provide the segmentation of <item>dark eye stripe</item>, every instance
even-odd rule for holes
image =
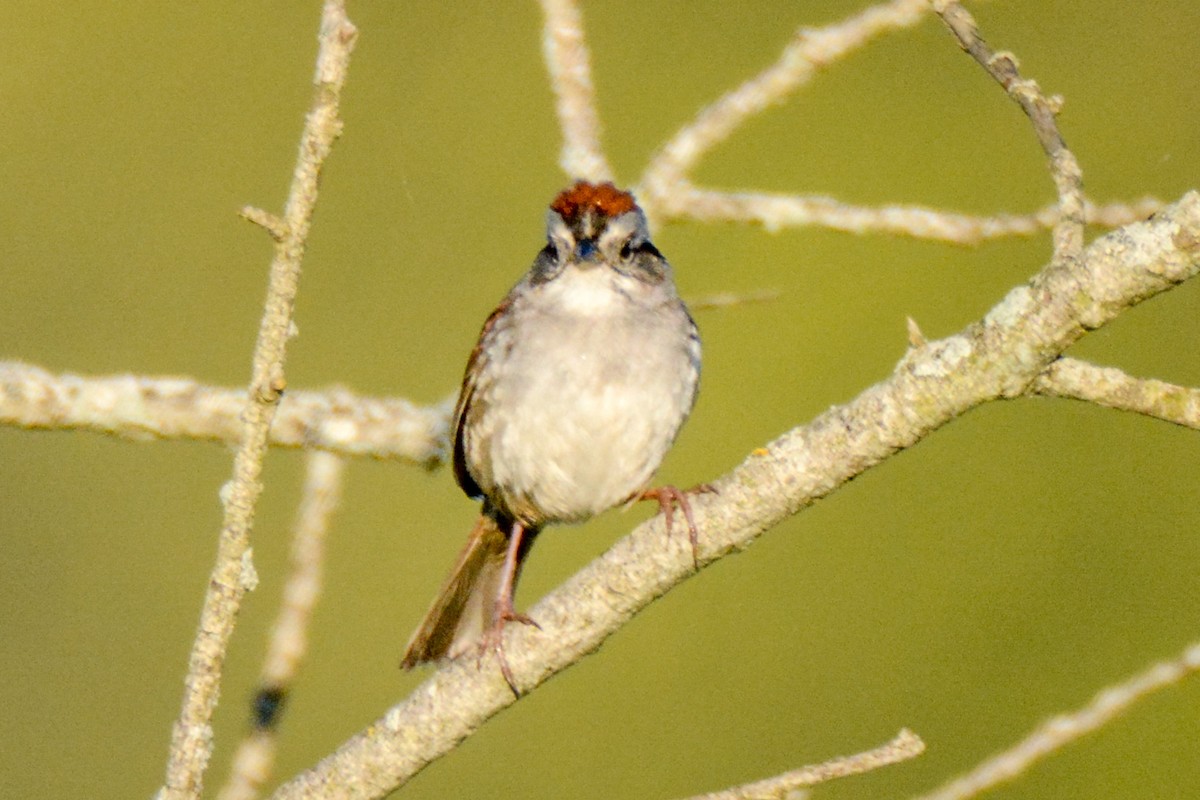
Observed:
[[[662,258],[662,255],[652,243],[648,241],[644,241],[635,248],[636,252],[642,255],[646,255],[658,258]]]
[[[647,256],[655,258],[662,258],[661,254],[650,241],[645,241],[635,244],[631,241],[626,241],[622,246],[618,254],[621,259],[627,260],[631,258],[635,255]]]

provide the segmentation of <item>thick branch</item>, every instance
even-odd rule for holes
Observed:
[[[890,378],[753,453],[738,468],[715,483],[718,493],[693,500],[701,531],[699,556],[703,565],[745,547],[766,530],[975,406],[995,399],[1020,396],[1050,362],[1091,329],[1104,325],[1125,309],[1194,275],[1200,268],[1200,194],[1192,193],[1151,220],[1118,230],[1094,242],[1077,262],[1055,263],[1012,292],[983,319],[952,337],[909,350]],[[340,798],[375,798],[393,791],[515,700],[491,657],[481,663],[469,658],[444,665],[410,696],[315,767],[279,789],[276,798],[324,798],[334,786]],[[660,517],[640,526],[530,611],[541,627],[513,626],[507,632],[506,657],[519,686],[528,691],[593,651],[641,609],[692,574],[692,554],[686,539],[666,537]]]
[[[33,429],[81,429],[111,434],[130,439],[179,438],[238,443],[242,435],[241,414],[246,402],[245,390],[204,385],[189,378],[124,375],[96,377],[51,373],[38,367],[17,362],[0,362],[0,423]],[[269,431],[269,445],[324,450],[341,455],[408,460],[431,467],[441,463],[446,451],[450,402],[423,408],[402,399],[365,397],[337,387],[324,391],[288,391],[281,400]]]
[[[254,351],[252,376],[243,414],[244,427],[231,481],[220,491],[225,510],[216,558],[190,659],[180,716],[174,727],[165,783],[158,793],[159,800],[181,800],[200,797],[203,775],[213,749],[210,721],[217,704],[226,650],[244,594],[257,582],[250,557],[249,538],[256,503],[262,489],[260,475],[269,429],[286,382],[283,367],[303,254],[317,196],[319,172],[342,128],[338,115],[339,97],[357,31],[346,17],[340,0],[327,0],[323,10],[316,74],[314,104],[307,117],[291,187],[282,218],[270,229],[277,240],[262,321]]]

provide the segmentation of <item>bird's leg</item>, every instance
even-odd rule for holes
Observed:
[[[522,544],[527,532],[525,527],[520,521],[513,521],[490,626],[485,632],[481,640],[480,655],[489,650],[495,652],[503,676],[516,697],[520,694],[506,659],[503,647],[503,631],[508,622],[515,621],[541,628],[530,616],[515,611],[513,602],[517,574],[519,569]]]
[[[675,505],[682,510],[687,523],[689,540],[691,546],[694,568],[699,570],[698,555],[698,533],[688,495],[706,493],[717,493],[716,488],[708,484],[701,484],[684,491],[672,485],[645,490],[635,497],[639,500],[656,500],[665,519],[666,532],[669,539],[672,532]]]

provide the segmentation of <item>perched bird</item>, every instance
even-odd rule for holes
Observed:
[[[582,522],[608,509],[636,499],[658,499],[671,521],[672,503],[678,503],[687,517],[695,556],[695,528],[686,494],[673,487],[647,488],[693,406],[700,376],[701,346],[696,326],[677,293],[669,264],[649,240],[646,218],[632,195],[611,185],[579,182],[556,196],[547,215],[547,242],[530,269],[488,317],[468,362],[453,420],[453,468],[458,484],[469,497],[482,500],[481,515],[445,584],[410,641],[401,663],[404,668],[464,652],[473,644],[496,650],[504,677],[516,692],[500,641],[506,622],[537,623],[513,608],[514,586],[534,539],[547,524]]]

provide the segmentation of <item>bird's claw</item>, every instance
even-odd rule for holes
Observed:
[[[698,571],[699,567],[698,552],[698,531],[688,496],[693,494],[718,493],[717,489],[709,484],[700,484],[687,490],[682,490],[672,484],[643,491],[637,498],[643,500],[656,500],[664,517],[667,536],[670,538],[673,526],[675,506],[677,505],[683,513],[687,524],[694,568]]]

